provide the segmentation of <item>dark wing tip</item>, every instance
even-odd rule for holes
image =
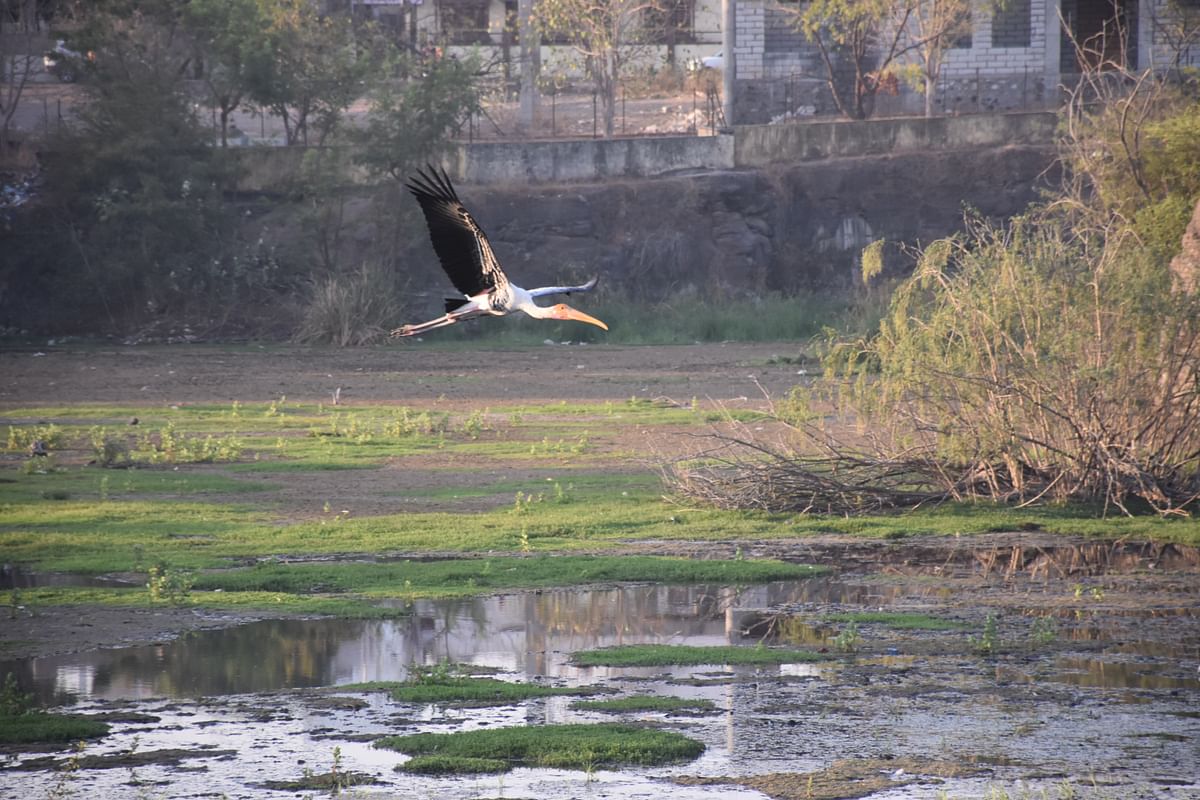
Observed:
[[[427,197],[445,202],[461,203],[451,182],[445,170],[429,162],[424,169],[418,169],[416,175],[410,178],[405,185],[417,198]]]

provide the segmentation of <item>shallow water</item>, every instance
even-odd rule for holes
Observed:
[[[1044,557],[1024,571],[972,568],[933,581],[925,574],[820,579],[743,588],[646,586],[535,592],[412,605],[409,616],[389,621],[273,620],[194,634],[155,646],[113,649],[0,664],[43,698],[78,698],[73,711],[134,710],[157,715],[155,723],[115,723],[114,734],[86,750],[95,754],[176,747],[238,750],[235,758],[197,757],[176,766],[138,767],[136,775],[155,797],[215,796],[257,798],[289,796],[260,787],[264,779],[297,779],[305,769],[327,771],[339,747],[343,768],[375,774],[385,785],[355,789],[360,795],[428,798],[763,798],[761,793],[735,785],[682,787],[666,781],[672,776],[736,776],[818,770],[844,758],[950,761],[962,767],[951,779],[887,769],[888,788],[875,797],[983,796],[995,786],[1057,797],[1064,780],[1076,787],[1077,796],[1168,798],[1200,797],[1195,755],[1200,741],[1200,625],[1195,606],[1195,573],[1149,578],[1122,567],[1088,571],[1103,578],[1104,596],[1076,593],[1071,582],[1046,584]],[[709,699],[719,710],[699,718],[644,714],[625,717],[671,727],[707,744],[706,754],[688,765],[594,773],[526,769],[488,778],[413,778],[393,772],[404,755],[369,747],[370,735],[613,719],[602,714],[572,710],[569,696],[485,709],[399,704],[380,693],[343,693],[367,704],[357,709],[330,707],[327,694],[303,690],[362,681],[404,679],[412,665],[447,661],[474,665],[512,679]],[[804,647],[829,649],[829,661],[764,668],[577,668],[568,663],[573,651],[619,644],[658,642],[698,645],[777,643],[776,631]],[[845,626],[821,619],[826,612],[884,609],[921,612],[964,623],[952,631],[899,631],[863,623],[854,652],[838,653],[832,638]],[[135,797],[128,769],[83,770],[70,778],[72,797]],[[61,772],[0,770],[0,795],[43,797],[61,778]],[[995,655],[978,652],[987,614],[998,618]],[[1053,617],[1054,637],[1035,638],[1033,620]],[[787,626],[763,627],[764,620],[792,620]]]

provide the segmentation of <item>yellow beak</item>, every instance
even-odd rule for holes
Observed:
[[[568,306],[566,310],[565,318],[568,319],[588,323],[597,326],[607,331],[608,327],[605,323],[583,312]]]

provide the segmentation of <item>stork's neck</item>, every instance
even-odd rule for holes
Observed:
[[[552,307],[543,307],[536,304],[532,300],[521,306],[521,310],[531,317],[539,319],[552,319],[553,311]]]

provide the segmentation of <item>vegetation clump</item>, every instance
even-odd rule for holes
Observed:
[[[476,774],[490,774],[503,773],[512,769],[512,765],[507,761],[501,759],[432,755],[427,756],[415,756],[395,769],[412,774],[433,775]]]
[[[714,711],[716,707],[712,701],[701,699],[692,699],[646,695],[634,695],[625,697],[600,700],[582,700],[573,702],[570,707],[575,710],[609,713],[661,712],[670,714],[685,713],[701,714]]]
[[[435,756],[441,759],[459,759],[455,762],[441,761],[441,766],[452,765],[463,771],[472,765],[494,772],[499,761],[510,769],[518,766],[589,770],[627,766],[650,766],[687,761],[698,757],[704,750],[704,745],[679,733],[617,724],[568,724],[476,730],[450,734],[421,734],[387,737],[377,740],[375,746],[417,756]],[[408,763],[398,766],[399,770],[425,771],[432,763],[419,761],[410,768]]]
[[[102,737],[109,732],[109,725],[101,721],[77,715],[65,715],[48,713],[35,709],[33,695],[19,691],[15,674],[7,673],[0,687],[0,744],[61,743]]]
[[[806,578],[819,573],[818,568],[776,561],[738,560],[694,560],[674,558],[627,556],[542,556],[527,558],[462,559],[371,564],[265,564],[257,567],[196,576],[194,588],[225,591],[322,592],[357,592],[383,595],[396,593],[396,586],[427,594],[474,594],[491,589],[563,586],[613,582],[654,581],[665,583],[710,583],[728,585]]]
[[[701,464],[676,463],[667,475],[677,493],[721,507],[859,514],[955,500],[1020,504],[1073,502],[1125,514],[1190,515],[1200,495],[1200,339],[1200,266],[1179,257],[1185,225],[1200,199],[1200,174],[1195,170],[1200,124],[1194,97],[1142,75],[1118,82],[1090,74],[1069,106],[1060,159],[1066,176],[1057,195],[1003,226],[970,217],[962,234],[931,243],[916,253],[916,271],[896,289],[878,333],[863,340],[832,342],[826,358],[826,382],[799,388],[775,409],[777,420],[795,432],[793,443],[779,447],[750,430],[719,437],[728,448]],[[822,410],[833,406],[851,426],[838,430]]]
[[[618,646],[577,652],[572,655],[572,662],[579,666],[607,666],[630,667],[658,666],[739,665],[773,665],[821,660],[821,655],[804,650],[733,646],[696,646],[645,644]]]
[[[390,690],[391,697],[399,702],[414,703],[448,703],[472,705],[502,705],[541,697],[587,693],[587,689],[559,687],[508,681],[486,677],[474,677],[464,674],[458,669],[448,666],[417,668],[412,679],[395,684]]]
[[[923,630],[942,631],[960,629],[967,627],[966,623],[923,614],[892,612],[854,612],[850,613],[838,613],[825,615],[822,619],[829,622],[853,622],[857,624],[876,624],[899,630]]]
[[[60,743],[99,738],[109,734],[109,725],[103,722],[76,715],[64,715],[31,710],[17,715],[0,715],[0,744]]]

